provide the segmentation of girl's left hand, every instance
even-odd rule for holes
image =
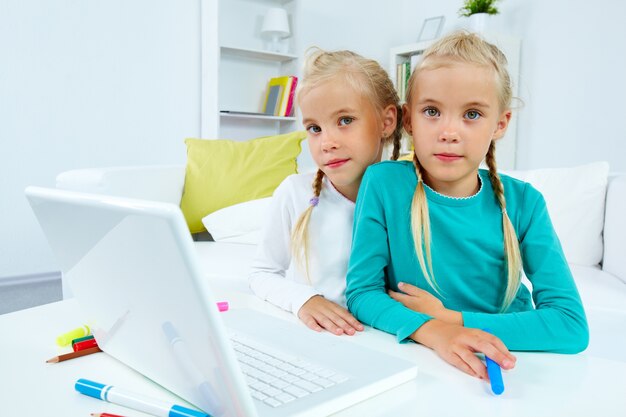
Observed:
[[[326,299],[320,295],[315,295],[305,302],[298,312],[298,317],[310,328],[316,331],[321,331],[325,329],[337,335],[347,334],[348,335],[353,335],[358,331],[363,331],[364,327],[348,310],[331,301]]]
[[[406,307],[417,312],[423,313],[439,320],[453,324],[463,325],[461,313],[447,309],[439,299],[430,293],[415,286],[407,283],[400,282],[397,287],[403,292],[396,292],[392,290],[387,291],[391,298],[401,303]]]

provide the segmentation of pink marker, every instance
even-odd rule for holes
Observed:
[[[229,305],[227,301],[216,302],[219,311],[222,312],[226,311],[229,309]]]

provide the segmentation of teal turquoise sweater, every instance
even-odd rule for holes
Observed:
[[[521,285],[513,302],[506,312],[500,313],[506,285],[506,276],[501,211],[485,170],[478,171],[483,185],[476,195],[463,199],[444,196],[426,187],[430,215],[432,239],[431,247],[434,275],[443,296],[438,296],[425,280],[416,257],[410,226],[410,207],[417,180],[412,162],[381,162],[368,168],[362,181],[356,203],[352,249],[347,277],[347,304],[351,312],[363,323],[396,335],[399,341],[403,341],[432,317],[407,308],[387,295],[387,288],[398,292],[397,282],[406,282],[428,291],[439,297],[447,308],[461,312],[465,328],[488,328],[503,341],[510,350],[576,353],[585,349],[588,343],[588,327],[580,298],[557,236],[551,223],[543,196],[529,184],[501,174],[508,212],[519,239],[524,271],[532,285],[532,294],[526,286]]]

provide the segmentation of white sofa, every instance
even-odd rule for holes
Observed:
[[[529,181],[544,193],[553,222],[558,232],[560,226],[567,240],[559,233],[586,310],[597,309],[617,312],[626,320],[626,210],[626,175],[610,175],[607,180],[608,166],[593,164],[577,168],[510,172],[510,174]],[[143,166],[102,168],[67,171],[58,175],[56,184],[58,188],[80,191],[168,202],[178,204],[182,193],[185,171],[184,166]],[[216,242],[196,242],[200,260],[207,275],[228,278],[230,283],[243,291],[247,291],[246,273],[256,246],[251,244]],[[64,296],[70,295],[69,290],[64,284]],[[604,174],[598,172],[605,169]]]

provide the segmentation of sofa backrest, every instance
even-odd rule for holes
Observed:
[[[111,167],[71,170],[60,173],[56,178],[56,188],[99,194],[113,195],[132,198],[145,199],[180,204],[185,178],[185,165],[149,165],[143,166]],[[302,151],[297,158],[298,173],[312,172],[317,168],[310,154],[306,139],[302,143]]]
[[[67,171],[60,174],[56,177],[56,187],[76,191],[158,201],[179,204],[184,183],[185,167],[181,165],[156,165],[152,166],[139,166],[117,167],[85,169]]]
[[[604,254],[602,266],[603,270],[614,275],[626,283],[626,192],[626,174],[610,176],[606,199],[606,205],[604,229]]]
[[[507,174],[531,184],[543,194],[553,224],[561,243],[568,262],[583,266],[596,266],[601,263],[603,256],[603,238],[605,203],[609,169],[609,164],[605,162],[595,162],[586,165],[564,168],[554,168],[504,172]]]

